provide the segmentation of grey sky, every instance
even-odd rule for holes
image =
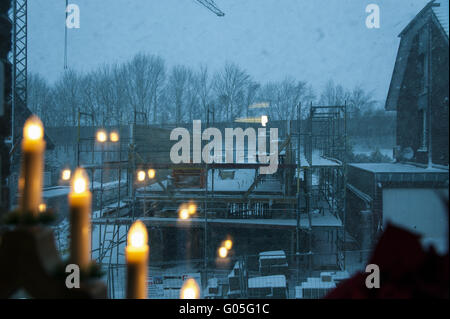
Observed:
[[[213,70],[220,68],[227,60],[237,63],[258,81],[263,82],[281,79],[288,75],[311,83],[317,92],[329,78],[347,87],[358,85],[373,91],[377,99],[385,100],[399,42],[398,33],[428,1],[424,0],[341,0],[314,1],[310,0],[214,0],[226,17],[218,17],[193,0],[68,0],[81,8],[81,28],[68,30],[68,61],[71,68],[85,72],[101,64],[125,61],[138,52],[145,52],[162,55],[169,67],[175,64],[183,64],[195,67],[204,62]],[[50,81],[54,81],[63,71],[65,0],[30,0],[28,13],[29,25],[28,62],[29,72],[39,72]],[[367,29],[365,25],[366,16],[365,7],[373,2],[380,5],[381,29]]]

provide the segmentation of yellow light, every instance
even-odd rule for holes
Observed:
[[[197,207],[195,203],[189,203],[188,208],[188,213],[191,215],[195,214],[197,209]]]
[[[137,221],[133,223],[129,230],[128,235],[127,241],[128,243],[128,247],[137,248],[137,249],[141,248],[145,248],[147,245],[148,240],[148,236],[146,227],[142,221],[138,220]]]
[[[228,250],[230,250],[231,249],[233,244],[232,242],[233,241],[229,239],[224,242],[224,247]]]
[[[189,218],[189,210],[186,208],[182,208],[181,210],[180,208],[179,214],[179,218],[183,220],[185,220]]]
[[[218,251],[219,257],[224,258],[226,258],[228,254],[228,252],[227,248],[222,246],[223,247],[220,247]]]
[[[71,175],[71,170],[69,169],[64,169],[62,172],[62,180],[66,181],[70,179]]]
[[[148,175],[149,179],[153,179],[155,177],[156,173],[154,169],[149,169],[147,173],[148,173]]]
[[[40,119],[36,116],[32,116],[25,122],[23,134],[25,139],[32,140],[40,140],[42,139],[44,134],[43,125]]]
[[[88,189],[88,180],[87,175],[85,170],[81,168],[77,168],[79,169],[76,169],[72,183],[72,189],[74,193],[82,193],[87,191]]]
[[[197,283],[193,278],[190,278],[185,281],[180,291],[180,299],[199,299],[200,297],[200,289]]]
[[[97,130],[96,136],[96,140],[101,143],[106,142],[107,138],[107,135],[105,131],[103,130],[99,130],[98,132]]]
[[[40,203],[42,204],[39,204],[38,209],[40,213],[41,211],[41,213],[46,211],[46,204],[44,203]]]
[[[137,178],[139,182],[141,182],[145,180],[146,175],[145,171],[141,170],[139,170],[137,174]]]
[[[113,142],[118,142],[119,140],[119,134],[116,132],[114,131],[110,133],[110,141]]]

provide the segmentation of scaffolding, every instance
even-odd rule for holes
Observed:
[[[313,269],[314,256],[334,255],[338,269],[345,270],[345,171],[347,143],[346,105],[338,106],[309,106],[309,115],[301,119],[302,107],[299,103],[297,107],[297,119],[286,121],[284,133],[280,137],[278,172],[272,176],[259,174],[259,168],[265,164],[249,162],[245,163],[173,164],[158,153],[159,161],[149,160],[138,151],[135,126],[131,125],[128,141],[121,138],[118,160],[103,161],[99,164],[84,165],[93,175],[96,170],[118,171],[119,185],[115,209],[100,199],[100,206],[92,221],[95,227],[96,247],[92,246],[93,258],[107,269],[107,281],[111,296],[114,297],[114,279],[118,276],[129,227],[138,217],[151,229],[151,239],[164,244],[164,230],[172,228],[196,230],[203,233],[203,240],[197,238],[194,245],[201,246],[201,256],[194,256],[192,260],[201,260],[205,285],[209,274],[213,277],[215,249],[212,232],[219,227],[229,227],[245,231],[276,229],[290,234],[291,246],[289,256],[295,264],[298,278],[301,266],[311,273]],[[204,179],[203,187],[183,188],[173,184],[173,170],[198,170]],[[330,229],[335,247],[331,253],[315,251],[313,238],[317,230]],[[178,209],[181,204],[190,201],[197,203],[197,214],[186,223],[178,221]],[[157,178],[142,183],[135,180],[136,169],[146,170],[151,168],[158,171]],[[121,192],[122,171],[128,172],[125,179],[126,193]],[[169,263],[163,256],[154,265]],[[126,149],[126,159],[121,154],[124,145]],[[103,194],[103,179],[100,178],[100,189]],[[224,187],[225,182],[232,183],[231,187]]]

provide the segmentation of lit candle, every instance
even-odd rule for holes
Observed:
[[[42,202],[42,191],[43,171],[45,146],[44,135],[44,131],[42,123],[37,116],[31,116],[25,123],[23,131],[22,150],[22,157],[21,176],[22,180],[19,184],[20,196],[20,205],[21,211],[29,212],[35,215],[39,213],[39,206]]]
[[[70,219],[70,230],[71,238],[70,242],[71,262],[78,265],[81,268],[85,268],[89,266],[90,261],[91,239],[91,205],[92,195],[88,188],[89,183],[87,175],[84,169],[78,168],[75,172],[72,181],[72,187],[71,192],[69,195]]]
[[[227,248],[222,246],[223,247],[220,247],[218,251],[219,257],[224,258],[226,258],[228,254],[228,252]]]
[[[231,250],[232,246],[233,245],[232,240],[229,239],[225,240],[224,245],[224,246],[227,250]]]
[[[127,263],[127,298],[132,299],[147,299],[147,271],[149,248],[148,243],[148,237],[146,228],[142,221],[138,220],[133,223],[129,230],[125,252]]]
[[[154,169],[149,169],[148,171],[148,175],[149,179],[153,179],[155,177],[156,173]]]
[[[184,282],[184,283],[180,291],[180,299],[199,299],[200,297],[200,290],[199,286],[195,280],[196,279],[190,278]]]

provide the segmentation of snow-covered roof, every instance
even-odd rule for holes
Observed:
[[[282,258],[286,258],[285,252],[281,250],[277,250],[279,251],[268,251],[259,253],[259,257],[262,259],[271,259]]]
[[[300,287],[301,288],[315,288],[328,289],[335,288],[336,286],[335,282],[331,281],[322,281],[321,278],[307,278],[307,281],[302,283]],[[297,285],[296,289],[298,287]]]
[[[448,38],[449,36],[449,1],[447,0],[441,0],[439,1],[434,1],[435,5],[439,4],[439,6],[434,6],[433,5],[432,10],[442,27]]]
[[[448,170],[433,167],[431,168],[425,168],[410,164],[394,163],[352,163],[348,165],[358,168],[375,173],[447,173],[448,175]]]
[[[248,280],[248,288],[282,288],[286,287],[286,277],[283,275],[273,275],[271,276],[265,276],[250,278]]]

